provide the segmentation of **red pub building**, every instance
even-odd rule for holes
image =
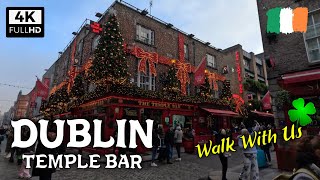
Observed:
[[[43,77],[50,77],[50,96],[47,103],[43,103],[43,112],[52,115],[56,118],[65,119],[83,118],[91,122],[95,118],[103,120],[103,136],[106,140],[114,134],[116,119],[126,118],[140,121],[143,127],[145,119],[151,119],[162,125],[165,131],[171,125],[175,127],[178,123],[185,131],[193,129],[195,134],[192,144],[205,143],[210,140],[214,140],[213,131],[217,131],[222,128],[231,129],[243,119],[243,105],[248,99],[242,85],[245,78],[243,64],[244,52],[240,45],[224,50],[218,49],[205,42],[195,38],[193,34],[188,34],[161,20],[148,14],[147,10],[141,10],[122,1],[115,1],[104,14],[96,13],[99,20],[95,22],[86,20],[78,31],[73,33],[75,37],[64,50],[59,58],[50,68]],[[97,94],[97,85],[87,80],[84,88],[85,94],[82,98],[70,100],[71,102],[58,103],[53,106],[61,110],[53,112],[52,109],[46,107],[56,93],[60,93],[59,97],[63,97],[63,88],[66,88],[68,92],[72,91],[72,86],[76,84],[76,75],[82,73],[87,75],[94,62],[94,53],[99,44],[102,32],[110,14],[115,15],[119,24],[119,29],[123,38],[123,45],[128,67],[130,85],[126,87],[121,85],[115,89],[114,85],[109,85]],[[176,71],[175,75],[179,82],[179,95],[172,97],[161,94],[161,90],[165,88],[162,82],[163,77],[167,75],[173,65]],[[202,86],[197,84],[199,72],[207,77],[206,81],[211,90],[210,98],[205,100],[196,97]],[[219,98],[223,93],[227,82],[235,106],[230,106],[229,99],[225,100]],[[144,152],[145,148],[139,147],[138,152]],[[261,78],[266,81],[266,75]],[[90,147],[85,149],[90,151]]]

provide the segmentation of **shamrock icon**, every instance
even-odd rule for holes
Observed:
[[[297,125],[300,124],[301,126],[305,126],[311,123],[312,121],[312,119],[308,116],[311,115],[312,115],[316,113],[316,109],[313,103],[311,102],[309,102],[305,107],[305,102],[303,98],[298,98],[300,99],[297,99],[292,102],[293,107],[297,109],[292,109],[288,111],[289,119],[290,117],[291,122],[293,122],[297,121]]]

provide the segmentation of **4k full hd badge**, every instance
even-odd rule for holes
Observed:
[[[7,7],[6,10],[6,36],[9,37],[44,37],[44,7]]]

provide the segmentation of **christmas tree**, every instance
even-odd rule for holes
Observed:
[[[178,78],[176,76],[176,72],[177,72],[175,67],[173,66],[172,65],[169,69],[167,74],[162,77],[160,81],[161,81],[163,88],[163,90],[166,94],[177,95],[180,93],[180,87]]]
[[[198,95],[202,96],[200,97],[213,98],[213,90],[212,90],[210,85],[208,76],[205,76],[205,82],[204,84],[200,86],[200,89]]]
[[[229,100],[232,96],[230,85],[230,81],[229,80],[225,80],[223,83],[223,85],[222,92],[220,98],[225,100]]]
[[[80,98],[85,94],[85,90],[84,79],[82,74],[78,74],[75,79],[74,82],[73,87],[71,89],[70,94],[71,98],[76,99]]]
[[[94,57],[92,65],[89,71],[89,79],[94,81],[97,84],[105,84],[109,82],[115,83],[127,81],[129,76],[128,72],[128,68],[126,59],[123,47],[123,39],[121,34],[119,30],[119,25],[115,16],[116,15],[110,15],[106,24],[104,28],[104,32],[101,36],[99,43],[94,53]]]

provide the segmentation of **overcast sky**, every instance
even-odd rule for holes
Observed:
[[[48,68],[57,60],[58,52],[64,49],[72,37],[72,32],[77,30],[86,18],[96,20],[95,16],[95,12],[103,12],[112,4],[113,0],[6,0],[0,0],[0,83],[6,83],[31,88],[35,85],[36,76],[41,77],[45,71],[44,70]],[[259,23],[256,0],[154,0],[151,14],[166,22],[170,22],[176,27],[188,33],[195,34],[196,37],[204,41],[209,41],[213,46],[223,49],[240,43],[247,52],[261,53],[263,51]],[[5,37],[5,7],[18,7],[20,6],[36,6],[45,7],[45,37],[37,39],[14,39]],[[4,112],[8,110],[15,100],[20,89],[12,87],[7,87],[0,84],[0,111]],[[127,0],[127,2],[141,9],[149,8],[149,0]],[[32,89],[21,89],[23,94],[27,94]]]

